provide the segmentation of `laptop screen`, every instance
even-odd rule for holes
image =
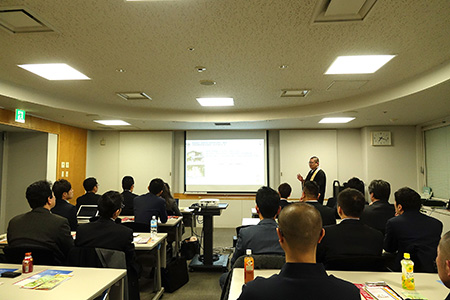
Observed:
[[[77,213],[77,217],[80,218],[90,218],[97,215],[98,214],[98,210],[97,205],[81,205]]]

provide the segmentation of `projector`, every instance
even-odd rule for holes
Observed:
[[[201,199],[199,202],[200,207],[205,208],[217,208],[219,205],[219,199]]]

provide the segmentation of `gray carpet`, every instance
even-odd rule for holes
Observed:
[[[193,272],[189,272],[189,282],[178,290],[172,293],[165,292],[162,298],[166,300],[174,299],[179,300],[189,299],[202,300],[220,299],[221,291],[219,284],[219,278],[222,273],[220,272],[215,272],[195,271]],[[231,254],[232,238],[235,234],[235,228],[219,228],[214,230],[214,239],[213,243],[214,249],[214,253],[222,253]],[[143,278],[140,283],[141,296],[141,300],[151,300],[154,295],[152,292],[152,280]],[[186,238],[190,236],[190,231],[188,228],[184,236]],[[197,228],[196,233],[201,234],[201,228]]]

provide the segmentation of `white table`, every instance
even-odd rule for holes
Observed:
[[[46,266],[41,266],[34,265],[34,272],[21,275],[15,278],[4,278],[0,277],[0,299],[7,299],[59,300],[64,299],[93,299],[101,295],[106,289],[111,288],[109,299],[114,300],[124,299],[124,276],[127,274],[125,269],[82,268],[76,267]],[[57,286],[51,290],[33,290],[25,289],[13,284],[45,269],[62,270],[69,270],[73,271],[73,277]],[[21,270],[21,265],[9,264],[0,264],[0,268],[15,268]]]
[[[327,271],[328,274],[332,274],[337,277],[353,283],[357,283],[364,284],[365,282],[384,281],[400,295],[402,290],[401,283],[401,273],[395,272],[360,272],[338,271]],[[448,295],[450,291],[440,282],[437,274],[419,273],[415,273],[415,279],[416,289],[422,296],[426,297],[430,300],[444,299]],[[234,300],[238,298],[241,292],[244,281],[244,268],[234,268],[228,300]],[[265,270],[255,270],[255,276],[269,277],[274,274],[278,274],[281,270],[267,269]],[[362,295],[360,299],[364,300],[365,299]]]

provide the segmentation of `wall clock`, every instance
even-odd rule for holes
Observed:
[[[374,146],[390,146],[392,143],[391,136],[391,132],[389,131],[374,131],[372,132],[371,133],[371,144]]]

